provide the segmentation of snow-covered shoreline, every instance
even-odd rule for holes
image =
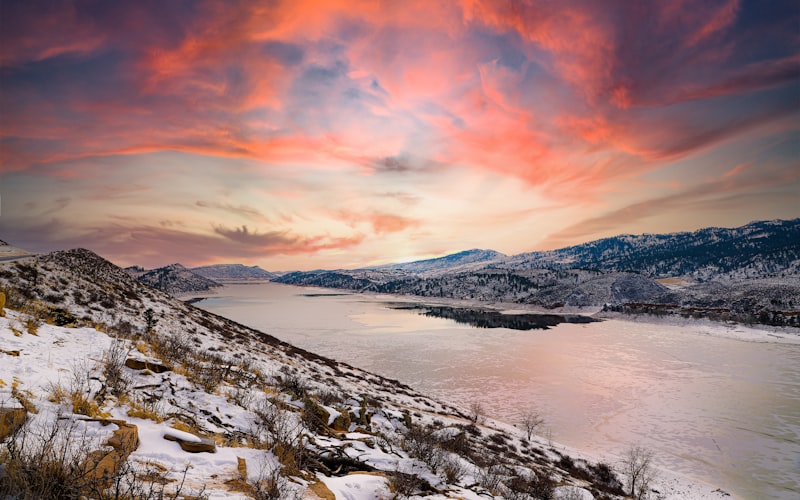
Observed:
[[[367,297],[377,301],[390,302],[406,302],[412,304],[441,305],[454,307],[495,310],[503,314],[521,314],[525,313],[548,314],[576,314],[589,316],[601,320],[615,320],[627,322],[686,327],[701,335],[708,335],[748,342],[766,342],[792,344],[800,344],[800,328],[780,327],[765,325],[747,325],[731,322],[725,323],[702,318],[688,318],[677,316],[657,316],[641,314],[633,315],[611,312],[603,312],[600,306],[587,307],[569,306],[553,309],[546,309],[536,305],[459,299],[423,297],[419,296],[368,292],[356,292],[333,288],[314,287],[303,288],[334,291],[338,294],[346,294]],[[191,293],[183,295],[179,298],[190,303],[209,298],[219,297],[224,294],[225,286],[211,293]],[[299,285],[283,285],[299,287]],[[240,283],[227,283],[231,285]]]

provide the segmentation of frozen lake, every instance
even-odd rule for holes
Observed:
[[[517,424],[523,411],[535,407],[543,416],[554,440],[613,461],[631,444],[640,444],[652,450],[660,466],[719,487],[739,498],[800,498],[800,345],[742,341],[710,335],[698,328],[613,321],[585,324],[563,324],[548,330],[478,329],[446,319],[422,316],[413,311],[387,308],[384,302],[397,301],[396,297],[337,294],[333,291],[267,283],[250,285],[228,285],[218,296],[199,302],[198,306],[263,331],[295,345],[408,384],[423,393],[467,407],[471,402],[481,402],[490,417]]]

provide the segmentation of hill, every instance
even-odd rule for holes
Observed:
[[[0,411],[7,426],[0,428],[1,497],[48,498],[55,487],[66,497],[109,498],[300,498],[395,498],[413,496],[468,499],[581,497],[622,498],[621,482],[612,466],[571,456],[538,437],[487,418],[478,407],[466,410],[420,395],[408,386],[289,345],[270,335],[198,309],[141,282],[92,252],[80,249],[39,256],[30,261],[0,264],[0,286],[8,300],[0,322]],[[716,498],[716,493],[697,485],[694,497]],[[666,498],[685,498],[686,489],[664,494]],[[10,439],[7,431],[27,421]]]
[[[707,228],[692,232],[661,234],[622,235],[551,251],[533,252],[516,255],[501,265],[512,269],[583,269],[636,272],[655,278],[681,276],[700,281],[730,279],[774,277],[788,274],[797,276],[800,268],[800,219],[754,222],[738,228]]]
[[[192,268],[191,272],[217,282],[236,281],[271,280],[279,275],[266,271],[258,266],[245,266],[241,264],[219,264]]]
[[[448,272],[462,271],[475,268],[480,268],[493,263],[504,261],[508,256],[493,250],[472,249],[445,256],[438,258],[422,260],[405,263],[390,264],[368,268],[364,269],[385,270],[392,270],[418,274],[436,274]]]
[[[26,257],[33,255],[32,254],[22,249],[10,245],[4,241],[0,240],[0,261],[13,260]]]
[[[652,235],[623,235],[552,251],[534,252],[508,257],[493,251],[473,250],[441,258],[369,269],[299,272],[289,273],[274,280],[282,283],[347,289],[355,291],[406,294],[426,297],[529,305],[546,309],[601,308],[610,313],[676,315],[779,326],[798,326],[800,322],[800,218],[788,221],[762,221],[731,229],[709,228],[693,232]]]
[[[137,266],[132,266],[126,269],[127,272],[141,282],[165,292],[174,295],[197,292],[202,292],[211,290],[222,285],[190,270],[178,263],[173,264],[150,270],[147,270]]]

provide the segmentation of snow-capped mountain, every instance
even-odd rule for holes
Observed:
[[[387,270],[393,270],[419,274],[439,274],[445,272],[454,272],[480,268],[493,263],[498,263],[503,261],[509,257],[504,254],[493,250],[476,249],[472,249],[441,257],[404,263],[391,264],[373,267],[364,269]]]
[[[234,281],[266,280],[270,280],[278,276],[277,274],[266,271],[258,266],[246,266],[242,264],[218,264],[216,265],[211,265],[191,268],[190,270],[196,274],[217,282]]]
[[[282,283],[452,299],[528,304],[549,309],[577,307],[604,307],[621,312],[648,310],[770,324],[795,326],[800,304],[800,219],[756,222],[735,229],[709,228],[693,232],[655,235],[623,235],[552,251],[534,252],[508,257],[493,251],[468,251],[441,258],[370,269],[302,272],[289,273],[275,280]]]
[[[661,234],[622,235],[551,251],[531,252],[517,255],[504,262],[502,266],[514,269],[586,269],[636,272],[657,278],[681,276],[704,281],[725,278],[748,278],[774,276],[789,272],[796,275],[800,257],[800,218],[786,221],[780,220],[754,222],[738,228],[707,228],[692,232]]]
[[[137,266],[132,266],[125,269],[125,271],[138,280],[148,285],[170,294],[175,295],[193,292],[200,292],[207,291],[223,285],[215,281],[198,274],[178,263],[165,266],[150,270],[147,270]]]

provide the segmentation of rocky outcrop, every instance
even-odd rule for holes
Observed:
[[[120,420],[101,420],[96,420],[103,425],[114,424],[119,426],[105,444],[111,447],[111,450],[98,450],[91,452],[83,465],[84,474],[87,479],[100,482],[110,486],[111,478],[116,477],[131,453],[138,448],[139,442],[137,426]]]

